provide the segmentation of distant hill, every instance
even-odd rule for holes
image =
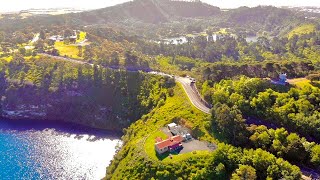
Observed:
[[[222,21],[224,25],[231,27],[235,27],[250,28],[256,32],[260,30],[271,32],[274,32],[275,35],[284,31],[289,31],[294,27],[302,23],[307,21],[301,13],[287,9],[279,8],[271,6],[257,6],[259,7],[250,8],[246,7],[242,7],[235,9],[229,11],[224,14],[224,18]]]
[[[228,19],[229,22],[240,24],[249,24],[253,22],[260,24],[270,23],[271,24],[278,25],[285,21],[290,20],[293,18],[297,19],[294,12],[289,10],[274,7],[270,6],[259,6],[254,8],[242,7],[234,10],[229,14]]]
[[[190,30],[178,30],[183,29],[194,28],[202,30],[207,27],[228,28],[233,29],[235,33],[240,32],[244,32],[254,35],[258,32],[270,32],[270,36],[283,35],[287,35],[293,29],[301,24],[314,23],[312,19],[306,19],[305,13],[295,10],[278,8],[270,6],[260,6],[252,8],[244,7],[223,11],[219,8],[202,2],[197,0],[192,1],[172,0],[134,0],[114,6],[96,10],[52,16],[46,15],[36,15],[23,19],[18,15],[8,15],[0,18],[0,30],[19,30],[28,28],[37,31],[45,27],[49,29],[56,26],[61,27],[71,26],[80,28],[84,26],[100,27],[105,25],[119,27],[128,30],[134,34],[139,35],[147,33],[152,36],[157,33],[155,30],[163,32],[168,35],[167,29],[183,33]]]
[[[204,17],[208,17],[220,13],[220,9],[200,1],[195,2],[167,0],[136,0],[111,7],[106,8],[72,15],[85,22],[90,24],[96,22],[104,23],[107,22],[118,22],[130,20],[140,21],[146,23],[155,23],[166,22],[179,17],[185,18]]]

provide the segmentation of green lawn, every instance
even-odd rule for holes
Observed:
[[[146,140],[144,146],[145,150],[149,157],[155,160],[158,160],[159,159],[155,150],[154,143],[155,145],[155,140],[157,137],[161,137],[162,139],[166,139],[168,138],[166,134],[165,135],[162,131],[158,130],[160,131],[157,131],[149,136]]]
[[[81,57],[79,57],[78,54],[79,51],[77,46],[75,45],[67,45],[63,42],[57,42],[55,43],[55,47],[59,52],[61,57],[62,56],[67,56],[72,58],[81,59],[83,58]]]
[[[193,106],[182,87],[179,83],[174,89],[174,97],[168,97],[165,104],[159,108],[156,108],[152,113],[144,117],[148,120],[147,122],[148,126],[155,126],[156,130],[162,127],[176,119],[181,119],[185,121],[185,126],[186,126],[192,129],[197,127],[199,132],[198,136],[199,136],[200,140],[205,140],[210,142],[215,141],[213,137],[207,131],[204,127],[206,123],[210,121],[210,115],[204,113]]]
[[[8,62],[10,62],[13,58],[13,56],[9,56],[1,58],[5,60]]]
[[[76,42],[78,43],[84,41],[86,38],[86,34],[87,36],[86,32],[81,31],[79,34],[79,40],[78,38]]]
[[[227,28],[222,28],[217,32],[215,33],[219,34],[228,34],[228,32]]]
[[[305,78],[297,78],[293,79],[289,79],[288,82],[292,85],[294,85],[298,87],[309,86],[313,86],[310,84],[310,80],[309,80]]]
[[[296,79],[291,79],[287,81],[292,85],[293,85],[298,88],[306,87],[310,86],[308,87],[315,88],[320,88],[320,82],[318,81],[311,82],[311,81],[305,78],[294,78]]]
[[[172,158],[168,157],[162,160],[164,161],[161,162],[168,163],[177,162],[186,160],[192,157],[197,157],[206,156],[210,155],[210,152],[208,151],[195,151],[191,152],[182,154],[172,154]]]

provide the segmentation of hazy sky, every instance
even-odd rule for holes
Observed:
[[[124,2],[129,0],[0,0],[1,3],[0,8],[0,12],[16,11],[28,9],[33,8],[50,8],[69,7],[89,9],[95,9],[110,6]],[[201,0],[204,2],[223,8],[233,8],[241,6],[251,6],[249,7],[260,5],[288,6],[320,6],[320,0]]]

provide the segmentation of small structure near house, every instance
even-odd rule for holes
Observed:
[[[168,139],[164,140],[163,140],[160,138],[156,138],[155,149],[158,154],[162,154],[168,152],[173,152],[177,150],[182,148],[182,146],[181,142],[183,141],[183,137],[179,135],[177,136],[169,137]]]
[[[168,129],[170,130],[178,126],[177,125],[176,123],[171,123],[167,125]]]
[[[288,82],[287,79],[287,74],[285,73],[281,74],[279,76],[279,81],[282,83],[287,83]]]
[[[67,38],[69,39],[71,43],[76,43],[77,37],[77,35],[74,35]]]
[[[271,80],[271,83],[277,85],[284,85],[282,86],[288,85],[287,76],[287,74],[285,73],[283,73],[279,75],[279,79],[275,80]]]
[[[180,127],[182,126],[175,124],[177,123],[171,123],[167,125],[168,128],[172,135],[175,136],[179,135],[183,137],[183,141],[187,141],[192,139],[192,136],[191,135],[186,128]]]
[[[173,135],[178,135],[182,133],[179,133],[181,128],[180,126],[179,126],[175,123],[171,123],[167,125],[168,127],[168,128],[172,134]]]
[[[58,41],[56,42],[64,41],[64,38],[62,36],[58,35],[55,35],[48,38],[48,39],[55,42]]]

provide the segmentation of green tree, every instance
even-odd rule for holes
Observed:
[[[297,135],[298,134],[292,133],[286,138],[287,140],[287,145],[288,143],[285,154],[287,160],[292,161],[298,161],[300,162],[305,160],[307,153],[301,141],[301,138]]]
[[[44,30],[41,30],[40,33],[39,38],[43,40],[47,39],[46,38],[46,34]]]
[[[19,49],[19,53],[24,56],[26,55],[26,49],[24,47],[20,47]]]
[[[85,48],[83,56],[85,60],[92,60],[94,58],[94,54],[92,46],[86,46],[86,48]]]
[[[111,56],[110,65],[113,66],[117,66],[115,67],[119,66],[120,62],[119,56],[118,52],[113,52]]]
[[[246,134],[248,133],[246,129],[245,121],[242,116],[241,112],[236,105],[231,108],[225,104],[223,104],[219,103],[214,106],[213,112],[212,110],[213,116],[212,114],[213,120],[213,124],[216,124],[219,130],[230,139],[233,144],[242,144],[246,141],[247,137]]]
[[[44,50],[45,44],[44,46],[44,41],[40,39],[41,40],[38,40],[35,44],[35,48],[38,52],[42,53]]]
[[[64,30],[64,38],[67,38],[73,35],[74,34],[72,30],[71,29],[68,29]]]
[[[311,150],[311,161],[315,167],[319,167],[320,165],[320,145],[315,145]]]
[[[80,44],[78,47],[78,56],[81,57],[83,56],[83,48]]]
[[[253,167],[246,165],[240,165],[238,169],[232,174],[231,180],[253,180],[257,179],[256,171]]]
[[[130,51],[126,51],[125,54],[125,67],[135,67],[137,65],[138,61],[138,57],[134,52]]]

